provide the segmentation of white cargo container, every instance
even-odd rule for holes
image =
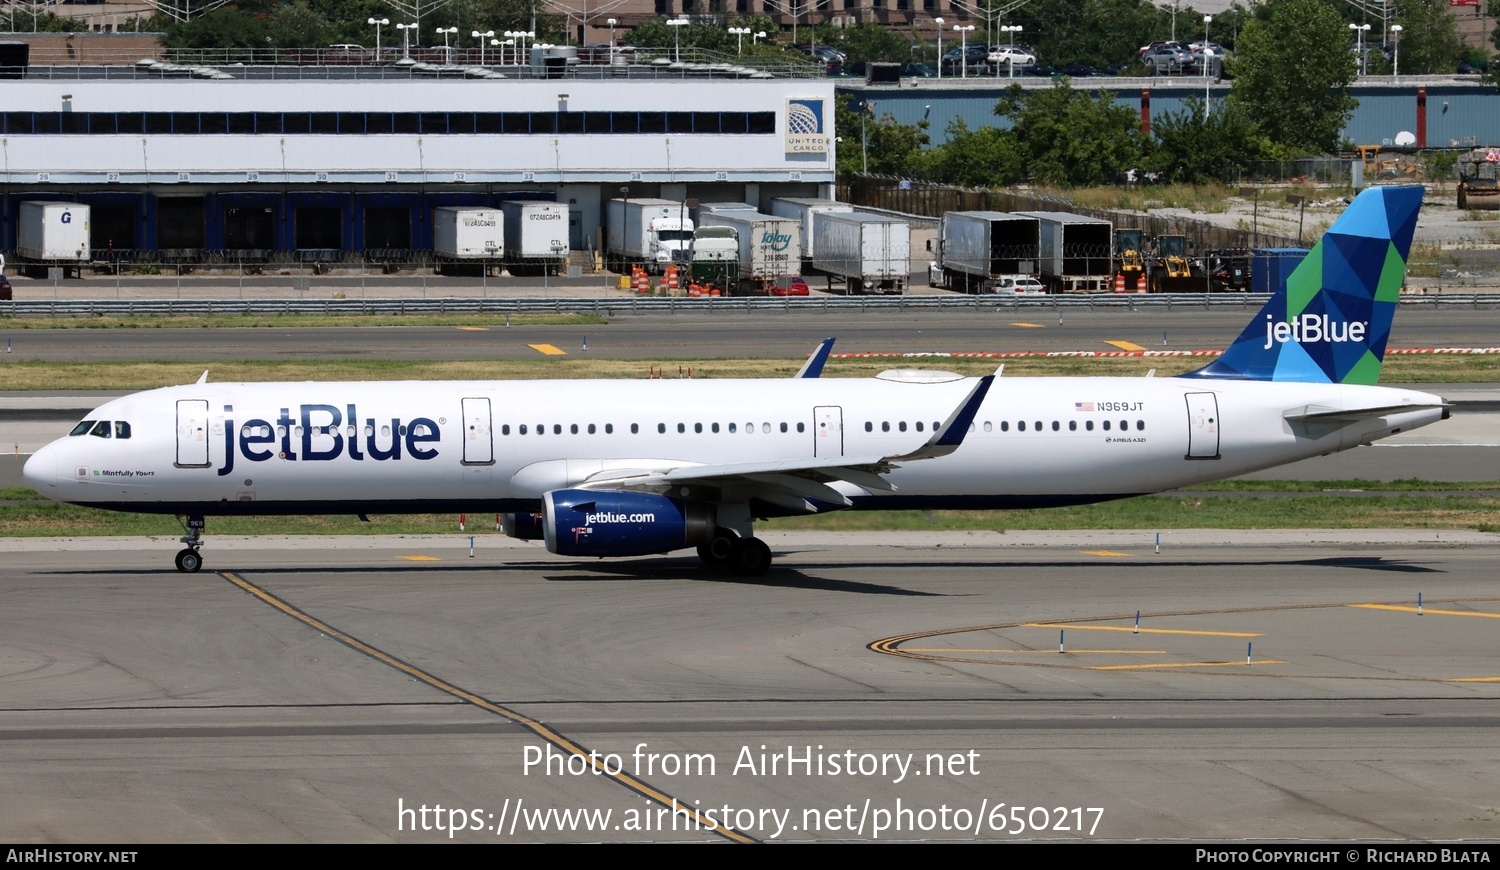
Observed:
[[[498,260],[502,255],[504,239],[503,215],[499,209],[478,207],[439,207],[434,209],[433,231],[434,235],[434,254],[441,259],[464,261]]]
[[[1032,275],[1037,274],[1041,255],[1041,222],[1037,217],[990,211],[955,211],[944,213],[940,223],[938,260],[932,271],[933,283],[940,282],[945,289],[974,293],[983,292],[987,283],[1004,275]]]
[[[817,238],[814,247],[813,266],[821,272],[844,279],[846,292],[904,293],[910,274],[910,223],[898,218],[868,214],[831,212],[819,215],[816,221]]]
[[[816,227],[818,215],[830,213],[854,213],[854,208],[851,204],[828,200],[809,198],[780,197],[772,199],[770,211],[773,215],[794,219],[799,222],[802,237],[801,256],[805,263],[809,263],[815,257],[816,239]]]
[[[542,269],[556,269],[568,256],[568,208],[566,204],[548,201],[502,201],[501,208],[504,218],[503,258],[511,272],[538,271]]]
[[[683,202],[660,199],[613,199],[608,201],[606,220],[606,259],[610,269],[618,271],[629,265],[641,264],[651,273],[661,272],[668,263],[675,263],[684,266],[688,264],[694,226]]]
[[[16,253],[23,259],[40,263],[75,264],[91,260],[90,239],[90,206],[81,203],[42,201],[24,201],[19,204]]]
[[[700,218],[704,226],[725,226],[733,228],[738,235],[739,253],[739,291],[743,293],[765,292],[780,277],[800,273],[800,228],[796,220],[750,211],[726,211],[722,212],[703,212]]]
[[[1024,212],[1018,214],[1040,220],[1040,277],[1052,293],[1095,293],[1110,292],[1113,267],[1113,251],[1114,231],[1112,223],[1106,220],[1061,212]]]

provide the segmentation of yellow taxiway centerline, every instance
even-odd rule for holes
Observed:
[[[1419,611],[1415,606],[1404,606],[1373,604],[1353,604],[1349,607],[1358,608],[1423,614],[1430,615],[1493,618],[1500,618],[1500,613],[1490,613],[1463,611],[1439,610],[1424,607]]]
[[[1145,634],[1166,634],[1223,637],[1261,637],[1262,633],[1148,628],[1139,628],[1138,633]],[[1026,623],[1019,627],[1024,627],[1092,631],[1137,632],[1133,626],[1098,626],[1071,624]]]

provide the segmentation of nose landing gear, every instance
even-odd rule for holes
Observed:
[[[202,546],[201,536],[205,526],[205,519],[200,516],[189,516],[185,518],[179,517],[179,521],[182,525],[186,534],[179,539],[188,547],[178,552],[175,558],[176,569],[184,573],[196,573],[201,569],[203,561],[198,549]]]

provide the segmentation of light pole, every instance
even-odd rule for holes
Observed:
[[[492,30],[484,32],[480,32],[476,30],[471,32],[471,36],[477,39],[481,50],[480,67],[485,66],[485,50],[486,40],[495,36],[495,32]]]
[[[1204,50],[1203,71],[1205,78],[1209,77],[1212,65],[1211,60],[1212,56],[1209,50],[1210,39],[1209,36],[1209,27],[1213,19],[1212,15],[1204,15],[1203,19],[1205,27],[1205,37],[1203,46]]]
[[[412,32],[418,28],[418,24],[414,23],[405,24],[401,23],[397,23],[395,27],[402,32],[403,42],[403,53],[402,60],[409,63],[411,59],[409,54],[410,38]]]
[[[526,55],[526,40],[535,37],[534,31],[505,31],[504,34],[507,38],[516,40],[518,56],[517,64],[522,64]]]
[[[1401,31],[1404,29],[1402,25],[1396,24],[1390,28],[1394,40],[1393,55],[1393,80],[1399,84],[1399,40]]]
[[[1294,194],[1289,194],[1285,196],[1285,201],[1291,205],[1299,206],[1299,230],[1298,241],[1299,247],[1302,243],[1303,229],[1303,220],[1305,213],[1306,198],[1300,195]]]
[[[610,28],[610,38],[609,61],[613,65],[615,52],[615,29],[618,23],[617,18],[608,18],[606,22]]]
[[[379,61],[381,50],[381,27],[390,24],[389,18],[376,19],[372,17],[368,19],[367,24],[375,26],[377,32],[376,49],[376,60]]]
[[[1003,25],[998,29],[1005,34],[1004,38],[1008,47],[1009,47],[1013,39],[1013,34],[1017,34],[1023,30],[1022,25]],[[1010,50],[1008,63],[1009,69],[1009,77],[1014,78],[1014,52]],[[995,72],[998,78],[998,65]]]
[[[456,26],[445,28],[437,28],[436,32],[442,34],[444,39],[444,52],[445,64],[451,65],[451,51],[449,45],[448,38],[450,34],[455,34],[459,31]]]
[[[691,23],[687,18],[678,18],[676,19],[669,19],[665,23],[673,28],[674,36],[674,63],[680,62],[680,31],[682,27]]]
[[[1210,115],[1210,85],[1212,81],[1211,77],[1205,75],[1205,99],[1204,104],[1205,128]],[[1212,50],[1205,46],[1203,53],[1203,62],[1206,68],[1211,66],[1215,55]]]
[[[758,40],[767,36],[766,31],[758,31],[752,35],[752,47],[758,45]]]
[[[861,109],[861,139],[862,161],[862,173],[868,174],[867,157],[866,116],[872,114],[877,102],[866,100]]]
[[[942,76],[942,62],[943,58],[942,45],[943,27],[946,21],[941,17],[935,17],[933,20],[937,27],[937,76],[940,80]]]
[[[953,29],[961,34],[961,77],[967,78],[967,63],[966,40],[967,33],[974,30],[976,26],[972,25],[954,25]]]
[[[737,39],[737,55],[742,55],[742,43],[743,35],[751,34],[751,29],[744,27],[731,27],[727,29],[729,33],[736,35]]]
[[[1351,23],[1347,26],[1356,33],[1357,41],[1356,45],[1357,63],[1357,73],[1362,76],[1365,72],[1363,45],[1364,34],[1372,27],[1367,23],[1363,24],[1358,24]]]

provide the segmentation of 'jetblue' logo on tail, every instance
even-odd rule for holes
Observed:
[[[1335,321],[1325,314],[1304,314],[1288,321],[1274,322],[1271,314],[1267,314],[1265,343],[1263,349],[1269,350],[1276,344],[1292,341],[1299,343],[1316,343],[1326,341],[1338,343],[1363,341],[1369,326],[1365,321]]]

